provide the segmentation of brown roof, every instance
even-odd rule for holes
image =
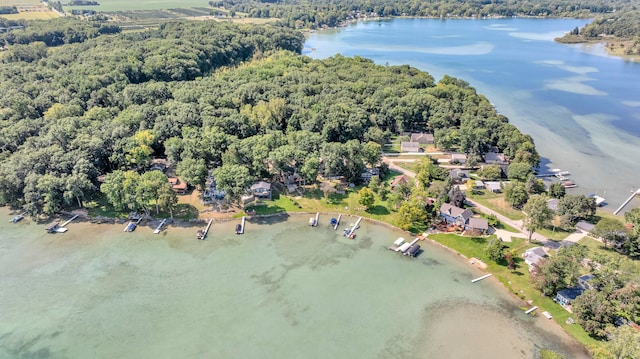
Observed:
[[[187,188],[187,183],[183,181],[182,181],[178,178],[168,178],[168,180],[174,190],[186,190]]]
[[[397,186],[401,184],[409,184],[410,182],[410,178],[407,176],[403,174],[402,175],[396,176],[392,182],[391,181],[390,186],[392,189]]]

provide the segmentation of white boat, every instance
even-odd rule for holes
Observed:
[[[398,246],[402,245],[405,241],[406,240],[402,237],[399,237],[395,242],[394,240],[394,245]]]

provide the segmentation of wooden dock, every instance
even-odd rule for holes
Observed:
[[[213,218],[211,218],[208,223],[205,229],[203,230],[199,230],[197,233],[197,239],[201,240],[205,240],[211,225],[213,221]]]
[[[476,278],[470,281],[472,282],[470,283],[474,283],[480,281],[489,277],[493,275],[491,274],[487,274],[478,278]]]
[[[536,306],[533,307],[525,311],[525,314],[529,314],[539,308]]]
[[[338,230],[337,229],[340,223],[341,218],[341,214],[338,215],[340,216],[338,216],[336,224],[334,226],[334,230]]]
[[[632,200],[635,196],[640,194],[640,189],[639,189],[632,193],[632,194],[625,202],[612,213],[615,215],[616,215]]]
[[[345,232],[345,236],[351,238],[353,234],[358,227],[363,217],[359,217],[355,224],[347,231]]]
[[[62,224],[61,223],[60,227],[64,227],[74,220],[79,216],[77,214],[75,215],[71,218]]]
[[[155,234],[159,234],[161,232],[162,228],[165,224],[167,220],[165,219],[164,218],[156,228],[153,233]]]

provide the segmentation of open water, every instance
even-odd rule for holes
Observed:
[[[423,241],[424,252],[415,260],[385,249],[403,232],[363,221],[355,240],[346,239],[327,225],[329,218],[321,215],[319,228],[308,228],[306,215],[248,221],[246,235],[233,235],[234,222],[215,223],[206,241],[195,240],[196,227],[172,227],[156,236],[151,226],[141,226],[132,233],[123,233],[124,224],[113,225],[72,222],[66,234],[46,234],[44,223],[36,224],[28,218],[17,224],[8,223],[11,216],[7,208],[0,208],[0,339],[0,358],[472,358],[536,358],[540,348],[552,348],[572,358],[587,358],[586,352],[549,320],[525,316],[515,300],[492,278],[473,284],[469,280],[484,274],[447,250]]]
[[[325,58],[339,53],[348,56],[357,55],[371,59],[380,64],[408,64],[431,73],[437,80],[446,74],[466,80],[483,94],[523,132],[533,136],[538,150],[544,158],[542,172],[556,167],[571,172],[573,181],[579,185],[575,192],[586,194],[593,193],[606,198],[611,212],[630,195],[630,190],[640,188],[640,64],[609,56],[601,45],[566,45],[554,42],[555,38],[574,28],[583,26],[587,21],[572,19],[542,19],[514,18],[510,19],[467,20],[407,19],[359,22],[342,29],[314,32],[306,41],[304,54],[314,58]],[[635,199],[627,209],[640,206],[640,199]]]

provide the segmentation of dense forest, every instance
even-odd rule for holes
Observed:
[[[0,201],[22,206],[32,214],[52,213],[68,205],[79,203],[98,192],[100,174],[144,174],[152,156],[166,156],[190,185],[203,185],[207,168],[217,167],[217,175],[230,196],[239,196],[254,179],[269,178],[280,170],[293,169],[312,181],[319,172],[356,181],[365,163],[372,162],[389,135],[411,130],[435,132],[436,136],[449,141],[449,146],[472,155],[481,155],[491,146],[497,146],[513,159],[536,165],[539,159],[531,138],[520,133],[505,117],[497,114],[487,99],[463,81],[448,76],[436,83],[430,75],[407,66],[380,67],[365,59],[337,57],[318,62],[298,55],[304,42],[301,33],[282,27],[238,25],[206,22],[174,22],[146,32],[98,36],[81,42],[51,48],[41,42],[10,46],[2,55],[0,78]]]

